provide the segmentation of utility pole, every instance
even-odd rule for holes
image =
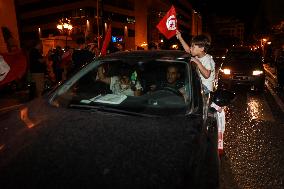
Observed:
[[[97,6],[96,4],[97,12],[96,10],[97,14],[97,21],[96,19],[97,23],[97,41],[98,49],[100,49],[100,38],[99,40],[100,36],[99,21],[99,0],[97,0]]]

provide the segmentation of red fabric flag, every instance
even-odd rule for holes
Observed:
[[[101,49],[101,56],[105,56],[106,55],[108,46],[111,40],[111,24],[108,28],[104,41]]]
[[[4,59],[10,67],[10,70],[4,79],[0,83],[0,88],[4,87],[5,86],[11,82],[15,80],[21,79],[26,73],[27,71],[27,58],[23,51],[16,51],[18,52],[6,53],[0,54],[2,55]]]
[[[176,35],[177,24],[176,13],[174,6],[171,7],[171,8],[166,14],[163,18],[158,24],[157,26],[156,26],[159,31],[168,39]]]

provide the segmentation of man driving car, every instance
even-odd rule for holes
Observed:
[[[182,94],[186,101],[187,98],[185,97],[187,96],[185,90],[185,86],[184,81],[183,81],[180,79],[181,75],[179,69],[176,65],[170,65],[167,67],[166,80],[167,81],[162,81],[158,87],[156,84],[151,85],[150,87],[150,91],[154,91],[158,89],[163,89],[167,88],[175,90],[177,92]]]

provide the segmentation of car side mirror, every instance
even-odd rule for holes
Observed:
[[[217,90],[213,92],[213,94],[212,101],[216,104],[221,107],[229,105],[235,98],[236,94],[228,90],[224,89],[217,89]]]

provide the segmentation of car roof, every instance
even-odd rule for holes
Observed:
[[[108,60],[114,60],[118,59],[131,64],[131,62],[135,63],[140,62],[147,62],[155,60],[170,60],[181,61],[185,61],[189,60],[190,56],[191,55],[185,52],[186,51],[176,50],[137,50],[133,51],[122,51],[109,54],[107,56],[99,58],[99,59]]]
[[[243,53],[248,52],[252,52],[250,48],[248,47],[233,47],[229,49],[228,48],[228,53],[232,53],[233,52],[234,53],[235,52],[239,53],[240,51],[240,53],[245,52]]]

